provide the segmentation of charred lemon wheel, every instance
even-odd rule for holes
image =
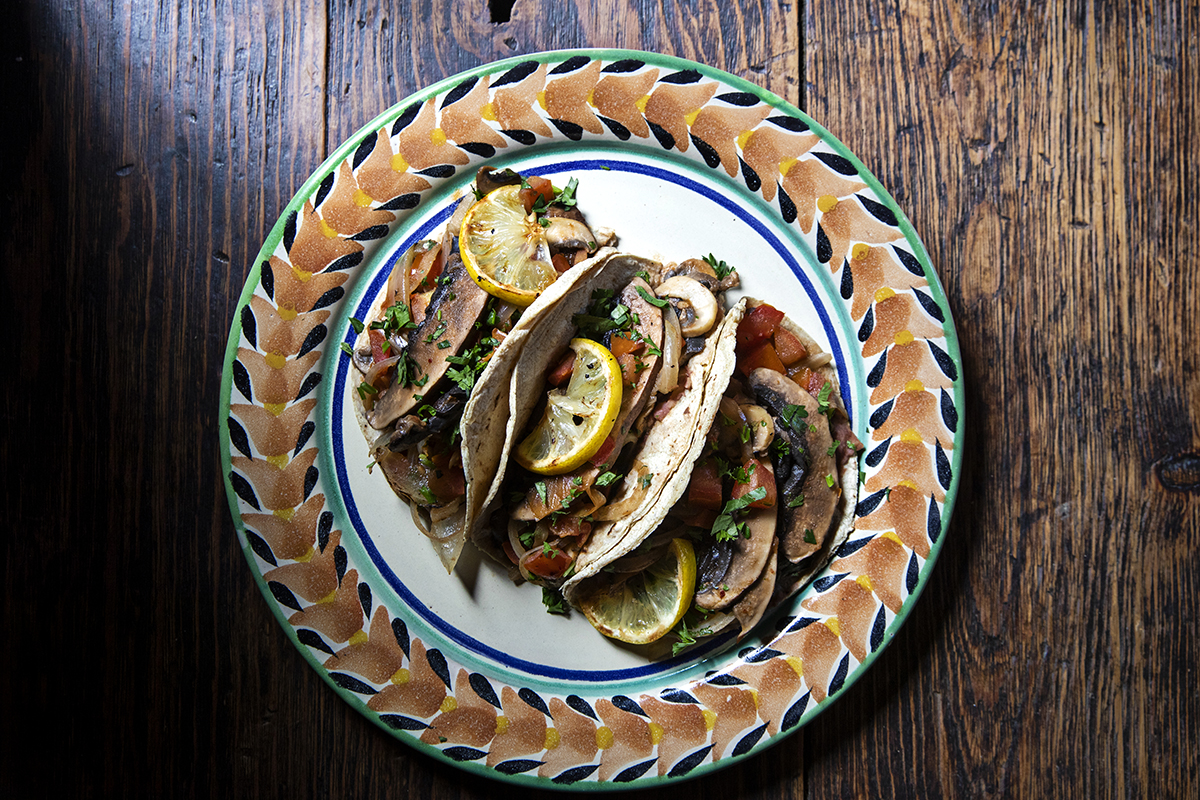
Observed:
[[[566,386],[549,392],[544,413],[532,431],[516,448],[516,459],[523,467],[538,474],[555,475],[570,472],[584,463],[600,449],[615,423],[622,400],[622,376],[619,364],[610,351],[602,345],[590,339],[576,338],[569,345],[576,355],[571,375]]]
[[[622,582],[601,584],[580,599],[579,606],[589,621],[604,636],[635,644],[648,644],[666,635],[682,618],[690,606],[695,591],[696,565],[693,547],[686,538],[676,538],[659,559],[646,569]]]
[[[521,186],[510,185],[499,187],[474,204],[465,215],[460,230],[460,252],[468,272],[478,285],[490,294],[522,307],[528,305],[558,277],[553,265],[545,231],[533,213],[527,214],[520,196]]]

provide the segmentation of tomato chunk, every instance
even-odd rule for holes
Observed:
[[[568,381],[572,374],[576,356],[574,351],[568,350],[564,356],[556,366],[547,374],[546,378],[547,382],[556,387],[560,387]]]
[[[687,525],[710,530],[718,515],[718,510],[701,508],[691,509],[689,508],[687,513],[679,516],[680,521]]]
[[[738,358],[737,365],[738,371],[747,376],[756,368],[764,367],[786,375],[786,370],[774,348],[770,343],[766,342]]]
[[[564,516],[551,522],[549,529],[553,537],[580,537],[580,543],[585,542],[592,529],[592,523],[585,520],[581,517],[573,516]]]
[[[737,499],[746,495],[758,488],[765,488],[766,494],[762,499],[754,501],[749,506],[753,508],[771,508],[775,506],[777,497],[776,484],[772,470],[769,464],[756,458],[750,458],[742,465],[748,476],[748,482],[744,483],[735,480],[732,495],[733,499]]]
[[[615,448],[615,439],[610,435],[606,439],[596,453],[590,460],[590,463],[599,467],[606,466]]]
[[[625,354],[638,351],[642,346],[642,342],[632,340],[620,335],[612,335],[610,343],[610,350],[616,359]]]
[[[373,362],[377,363],[386,359],[387,355],[384,352],[383,347],[386,339],[382,331],[372,328],[368,332],[372,355]]]
[[[543,578],[553,578],[562,575],[571,564],[572,560],[565,552],[551,546],[548,554],[544,548],[537,548],[527,553],[523,560],[523,566],[528,572]]]
[[[769,305],[763,304],[750,310],[739,324],[737,332],[737,347],[739,351],[749,349],[771,339],[784,316],[782,312]]]
[[[781,328],[774,333],[774,347],[782,363],[789,367],[808,356],[807,350],[797,337]]]
[[[551,181],[537,176],[528,176],[525,181],[529,184],[528,188],[521,189],[519,196],[523,203],[526,213],[531,213],[539,198],[548,204],[554,200],[554,191]]]
[[[563,274],[571,268],[572,264],[565,254],[561,253],[555,253],[552,257],[552,265],[558,274]]]
[[[693,471],[688,491],[688,505],[697,508],[720,510],[722,506],[722,482],[715,461],[711,458],[706,458],[699,462]]]

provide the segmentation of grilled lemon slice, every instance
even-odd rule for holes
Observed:
[[[648,644],[666,635],[682,618],[691,604],[695,588],[696,564],[693,547],[686,538],[675,538],[659,559],[646,569],[624,580],[594,584],[595,588],[579,599],[579,607],[592,625],[605,636],[634,644]]]
[[[488,293],[519,306],[527,306],[559,276],[552,264],[551,254],[544,229],[534,213],[527,214],[520,196],[521,186],[509,185],[497,188],[470,207],[462,221],[459,236],[460,253],[471,277]]]
[[[529,435],[517,446],[515,457],[523,467],[538,474],[555,475],[569,472],[580,466],[598,451],[611,431],[619,412],[622,396],[622,377],[620,367],[611,352],[597,341],[577,337],[568,345],[575,353],[574,365],[567,386],[549,392],[544,413]]]

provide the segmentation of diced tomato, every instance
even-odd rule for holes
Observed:
[[[813,373],[810,368],[801,366],[802,367],[789,368],[787,375],[799,386],[806,389],[809,380]]]
[[[592,529],[592,523],[585,520],[581,517],[573,516],[564,516],[551,522],[549,527],[551,534],[555,537],[582,537],[580,541],[585,541]]]
[[[786,366],[792,365],[808,356],[807,350],[797,337],[781,328],[774,333],[774,347],[782,363]]]
[[[546,381],[555,387],[559,387],[563,385],[568,381],[572,374],[576,356],[574,351],[568,350],[564,356],[556,366],[552,368],[546,377]]]
[[[693,471],[688,491],[688,504],[692,507],[715,510],[720,510],[722,506],[722,485],[720,476],[714,460],[710,458],[706,458],[699,462]]]
[[[710,530],[718,515],[718,511],[711,509],[697,508],[688,510],[687,514],[677,515],[683,524]]]
[[[733,499],[738,499],[760,487],[765,488],[766,492],[765,497],[750,504],[751,508],[770,508],[775,506],[777,496],[775,479],[770,466],[764,462],[754,458],[749,458],[742,467],[748,474],[749,481],[745,484],[735,480],[732,495]]]
[[[632,385],[636,382],[639,371],[637,365],[641,360],[635,353],[627,352],[616,358],[621,370],[624,384],[628,386]]]
[[[612,335],[610,343],[610,350],[614,356],[619,359],[624,354],[638,351],[643,347],[643,343],[639,341],[634,341],[621,335]]]
[[[502,547],[505,554],[513,565],[520,563],[509,541],[507,539],[502,542]]]
[[[615,447],[615,441],[610,434],[590,460],[593,465],[600,466],[606,465]]]
[[[769,305],[764,304],[751,309],[745,316],[739,324],[737,332],[737,347],[739,351],[749,349],[768,340],[774,335],[779,323],[785,317],[782,312]]]
[[[387,341],[382,331],[373,328],[368,330],[373,362],[377,363],[386,359],[387,357],[383,350],[383,345]]]
[[[526,213],[531,213],[539,198],[543,198],[547,205],[554,200],[554,191],[551,181],[537,176],[530,176],[526,178],[529,187],[521,190],[519,195],[524,205]]]
[[[572,264],[565,254],[561,253],[555,253],[552,257],[552,265],[558,274],[563,274],[571,268]]]
[[[766,342],[738,357],[737,364],[738,371],[747,376],[756,368],[764,367],[786,375],[786,370],[774,348],[770,343]]]
[[[826,378],[816,371],[811,371],[805,389],[816,399],[827,382]]]
[[[571,563],[571,559],[566,553],[559,549],[551,547],[550,554],[546,554],[543,548],[539,547],[527,553],[523,560],[523,566],[529,572],[542,578],[553,578],[562,575]]]

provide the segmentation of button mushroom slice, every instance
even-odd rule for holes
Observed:
[[[409,332],[407,354],[416,373],[410,376],[422,380],[422,386],[394,384],[380,395],[369,418],[372,427],[381,430],[411,411],[425,396],[434,394],[449,365],[448,358],[459,354],[475,332],[474,324],[486,306],[489,295],[474,283],[456,252],[448,261],[432,297],[424,321]]]
[[[597,248],[596,236],[584,222],[569,217],[561,216],[550,217],[545,218],[548,223],[545,227],[545,234],[552,253],[582,250],[591,252]]]
[[[751,431],[751,438],[749,445],[755,454],[764,454],[774,439],[774,424],[770,414],[762,407],[756,404],[741,404],[741,410]]]
[[[840,478],[833,456],[829,454],[832,440],[828,418],[822,414],[815,398],[784,375],[766,368],[758,368],[751,372],[747,383],[758,402],[774,415],[775,434],[787,442],[786,454],[779,448],[772,458],[777,479],[780,537],[785,558],[794,564],[818,551],[834,526],[841,489]]]
[[[714,296],[703,284],[693,278],[677,275],[664,281],[655,291],[658,296],[669,300],[679,316],[682,335],[687,338],[706,334],[718,320],[718,305]]]
[[[496,189],[508,185],[518,185],[522,183],[522,176],[511,169],[495,170],[487,165],[477,170],[475,183],[479,196],[485,196]]]
[[[767,566],[775,538],[776,522],[776,508],[750,509],[744,520],[750,533],[748,538],[741,537],[735,540],[728,570],[717,585],[701,587],[695,598],[695,605],[707,610],[720,610],[732,606],[749,587],[757,581]]]
[[[744,638],[754,626],[758,624],[769,605],[776,585],[778,538],[772,540],[771,547],[766,566],[759,577],[737,602],[731,611],[741,624],[741,631],[738,636],[739,639]]]

